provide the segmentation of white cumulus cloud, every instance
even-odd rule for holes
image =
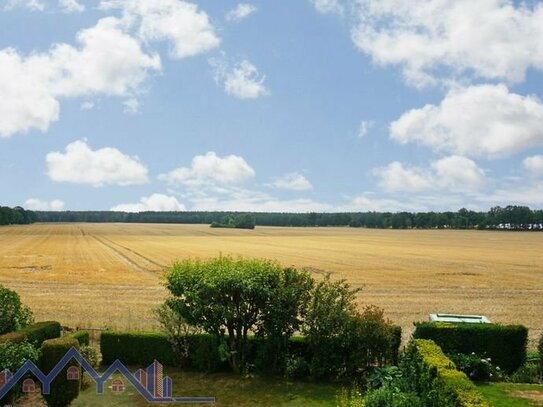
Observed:
[[[341,14],[344,10],[343,5],[337,0],[311,0],[311,1],[318,12],[325,14],[326,13],[336,13]]]
[[[436,151],[441,151],[473,157],[481,156],[489,158],[500,158],[534,146],[543,145],[543,130],[541,126],[543,119],[543,103],[535,96],[524,96],[512,93],[503,85],[479,85],[450,91],[439,105],[427,105],[422,108],[410,110],[390,125],[391,138],[401,143],[416,142],[429,147]]]
[[[532,174],[536,176],[543,176],[543,155],[534,155],[536,156],[527,157],[523,162],[523,167]]]
[[[219,46],[220,40],[216,34],[215,29],[211,23],[207,13],[199,9],[197,5],[186,1],[178,0],[103,0],[100,4],[101,9],[122,9],[124,13],[124,21],[137,26],[138,35],[143,41],[147,42],[169,40],[171,45],[170,54],[173,58],[182,58],[206,52]]]
[[[209,152],[204,155],[200,155],[193,157],[190,167],[181,167],[173,170],[166,174],[160,174],[159,179],[166,181],[171,184],[178,184],[190,187],[210,186],[214,185],[223,186],[240,184],[254,177],[256,172],[253,169],[242,157],[234,155],[229,155],[224,157],[220,157],[214,152]]]
[[[219,59],[214,58],[210,60],[210,64],[213,68],[215,81],[223,87],[227,94],[242,99],[255,99],[259,97],[268,95],[271,93],[264,84],[266,77],[260,74],[257,68],[249,60],[244,60],[236,64],[232,65],[223,58]]]
[[[147,169],[137,157],[131,157],[114,148],[108,147],[92,151],[85,140],[78,140],[68,145],[65,152],[52,152],[47,154],[46,159],[49,177],[52,181],[82,184],[87,184],[97,187],[108,185],[117,185],[124,186],[148,183]]]
[[[185,206],[181,203],[173,196],[169,196],[162,194],[155,193],[150,196],[141,198],[139,202],[135,203],[120,204],[115,206],[110,209],[111,211],[130,212],[161,211],[184,211],[186,210]]]
[[[58,2],[59,6],[63,12],[68,13],[80,13],[84,11],[85,11],[85,6],[77,1],[78,0],[59,0]]]
[[[486,181],[485,172],[473,161],[467,158],[459,156],[449,156],[432,162],[429,168],[415,167],[406,166],[399,162],[393,162],[384,167],[374,169],[373,173],[378,179],[378,185],[387,192],[409,192],[413,193],[423,191],[471,192],[479,191],[485,185]]]
[[[41,53],[33,53],[27,56],[22,55],[14,49],[10,48],[0,50],[0,115],[0,137],[6,137],[36,129],[44,132],[49,128],[50,124],[58,120],[60,111],[60,99],[78,97],[100,93],[115,96],[126,96],[137,92],[150,73],[160,71],[161,65],[159,56],[155,54],[146,54],[137,40],[124,32],[118,19],[108,17],[98,21],[95,26],[78,32],[77,38],[80,48],[64,43],[54,45],[49,51]]]
[[[543,4],[535,1],[531,6],[523,2],[516,4],[509,0],[457,0],[453,1],[439,0],[356,0],[355,4],[358,21],[352,30],[352,39],[358,48],[372,57],[374,62],[381,65],[400,65],[408,82],[417,86],[423,86],[439,80],[465,75],[491,79],[505,80],[512,83],[523,82],[528,68],[543,69]]]
[[[41,211],[60,211],[64,209],[65,205],[64,201],[59,200],[45,201],[35,198],[30,198],[25,201],[23,206],[28,209],[32,210]]]
[[[275,188],[280,189],[299,191],[309,190],[313,188],[311,183],[307,179],[304,175],[295,172],[293,173],[289,173],[275,179],[270,185]]]
[[[246,18],[250,15],[257,11],[256,6],[246,3],[240,3],[233,9],[229,11],[226,15],[226,20],[229,21],[238,22]]]

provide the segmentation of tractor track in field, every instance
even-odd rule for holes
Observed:
[[[111,244],[109,244],[96,236],[92,235],[88,235],[104,246],[113,252],[119,257],[121,261],[137,271],[141,272],[150,276],[157,277],[157,273],[138,264],[124,254],[118,249]]]
[[[165,265],[159,263],[149,258],[130,248],[113,241],[103,236],[101,238],[111,244],[122,248],[142,259],[148,263],[149,263],[156,266],[161,269],[165,267]]]

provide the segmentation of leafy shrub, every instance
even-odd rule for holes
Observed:
[[[538,364],[532,362],[528,362],[516,370],[513,374],[509,376],[508,381],[515,383],[531,383],[535,384],[540,382],[540,370]]]
[[[15,373],[25,362],[29,360],[37,363],[40,355],[39,350],[32,345],[26,342],[18,343],[5,342],[0,344],[0,373],[7,369],[12,373]],[[17,384],[8,394],[5,398],[0,399],[0,405],[3,405],[3,402],[9,400],[9,404],[15,405],[15,400],[20,393],[20,384]]]
[[[491,359],[475,354],[468,355],[460,354],[452,355],[451,358],[454,362],[458,370],[463,371],[471,380],[478,381],[500,381],[503,377],[500,368],[493,365]]]
[[[294,356],[287,359],[285,371],[285,377],[289,379],[297,380],[306,378],[310,372],[310,368],[309,363],[302,357],[298,356]]]
[[[83,345],[80,349],[81,354],[90,365],[94,368],[98,368],[100,363],[100,359],[99,350],[96,348],[92,346]]]
[[[53,407],[64,407],[69,405],[79,394],[81,383],[81,370],[77,362],[72,359],[60,373],[56,377],[51,384],[50,393],[43,396],[48,406]],[[72,347],[79,348],[79,344],[77,340],[68,336],[62,338],[52,339],[44,341],[41,348],[41,369],[46,375],[53,369],[60,360]],[[67,375],[67,370],[73,366],[79,367],[79,380],[68,380]]]
[[[26,327],[18,331],[8,333],[0,336],[0,343],[7,342],[21,343],[26,341],[36,346],[41,346],[42,342],[46,340],[60,337],[61,331],[61,324],[55,321],[49,321],[45,322],[40,322]]]
[[[189,354],[189,336],[199,333],[199,329],[187,323],[185,318],[166,304],[163,304],[153,310],[153,311],[164,333],[166,334],[180,365],[182,365],[188,360]]]
[[[380,368],[376,368],[369,377],[369,387],[372,389],[377,389],[383,387],[400,387],[396,385],[399,383],[403,377],[403,374],[400,368],[396,366],[388,366]]]
[[[384,317],[383,311],[376,307],[366,307],[362,313],[358,312],[356,302],[356,295],[359,290],[353,288],[344,280],[332,282],[328,276],[315,286],[306,312],[303,332],[308,342],[311,355],[311,375],[317,379],[343,377],[353,377],[357,375],[359,370],[367,371],[376,366],[380,366],[396,362],[401,335],[401,330],[390,323]]]
[[[0,334],[3,334],[17,330],[33,323],[33,319],[32,312],[29,308],[22,304],[19,295],[14,291],[1,285],[0,286],[0,304],[2,305],[0,308]]]
[[[358,387],[354,386],[350,388],[343,387],[336,395],[336,407],[365,407],[364,398],[362,393]]]
[[[420,398],[416,394],[403,392],[387,386],[383,386],[383,387],[370,391],[364,399],[365,404],[362,405],[365,407],[425,407]]]
[[[526,327],[518,325],[505,326],[496,324],[476,324],[462,323],[458,324],[437,322],[425,322],[416,324],[414,338],[423,339],[430,339],[440,346],[446,354],[479,354],[491,358],[493,364],[509,375],[526,362],[528,331]]]
[[[432,340],[413,339],[407,346],[402,356],[401,365],[408,391],[418,394],[422,400],[425,407],[489,407],[487,403],[475,386],[464,373],[457,370],[454,364]]]
[[[80,346],[88,346],[90,342],[90,335],[88,331],[76,331],[76,332],[69,334],[69,336],[77,340]]]

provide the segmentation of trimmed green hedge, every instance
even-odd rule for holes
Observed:
[[[410,391],[417,393],[422,399],[425,407],[489,407],[489,405],[475,386],[464,373],[457,370],[453,362],[447,357],[436,343],[430,340],[414,339],[407,346],[402,357],[401,366]]]
[[[120,332],[106,331],[101,333],[100,346],[103,364],[110,364],[118,359],[125,364],[130,365],[146,366],[156,360],[162,364],[172,366],[176,365],[176,357],[166,335],[158,332]]]
[[[80,346],[89,346],[90,340],[90,335],[88,331],[77,331],[67,335],[67,336],[71,337],[77,340]]]
[[[527,355],[528,329],[520,325],[477,324],[461,323],[457,324],[437,322],[425,322],[417,324],[413,337],[417,339],[430,339],[440,346],[445,353],[450,354],[475,354],[490,358],[493,365],[498,366],[504,371],[509,374],[515,371],[525,363]]]
[[[81,369],[78,363],[72,359],[60,373],[56,377],[51,383],[50,394],[43,396],[46,401],[48,406],[53,407],[62,407],[69,406],[72,401],[78,396],[81,384]],[[52,339],[44,341],[41,348],[41,356],[40,363],[42,371],[47,374],[54,368],[59,361],[72,347],[79,348],[79,344],[77,340],[68,336],[62,338]],[[74,365],[79,368],[78,380],[69,380],[67,377],[67,370]]]
[[[40,322],[29,326],[17,331],[8,333],[0,336],[0,343],[7,342],[20,343],[26,341],[38,347],[46,340],[60,337],[61,333],[61,326],[59,322],[53,321],[48,321],[46,322]]]
[[[220,344],[216,338],[207,334],[192,335],[186,338],[187,342],[188,354],[181,360],[176,356],[166,334],[158,332],[126,332],[106,331],[101,334],[100,346],[103,363],[109,364],[118,359],[127,365],[145,366],[156,360],[167,366],[177,366],[181,365],[188,368],[208,372],[230,370],[227,360],[222,360],[219,351]],[[248,360],[258,372],[268,372],[271,367],[269,345],[265,338],[255,337],[249,337],[248,350]],[[384,364],[397,364],[399,348],[401,341],[401,328],[393,326],[393,337],[389,349],[384,349],[378,361]],[[288,353],[294,357],[299,357],[309,362],[313,357],[307,340],[303,337],[290,337],[288,347]]]

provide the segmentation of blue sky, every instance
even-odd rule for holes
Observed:
[[[35,209],[110,210],[370,211],[429,210],[457,210],[462,207],[485,210],[495,205],[519,204],[543,208],[543,3],[535,1],[473,0],[444,1],[386,0],[207,1],[155,0],[1,0],[0,5],[0,181],[4,187],[1,204]]]

